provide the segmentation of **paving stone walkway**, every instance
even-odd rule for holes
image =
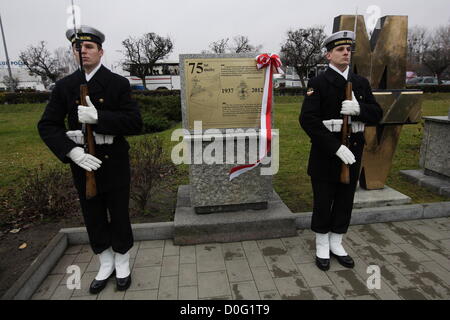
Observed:
[[[69,246],[56,266],[33,295],[31,299],[150,299],[234,299],[363,299],[450,299],[450,218],[429,219],[351,226],[344,240],[347,251],[354,259],[356,264],[355,269],[345,269],[332,257],[330,271],[322,272],[314,265],[315,247],[314,234],[309,230],[298,230],[298,235],[294,237],[225,243],[217,243],[183,246],[175,246],[171,240],[157,240],[136,242],[131,252],[132,286],[125,292],[116,291],[114,278],[110,280],[106,288],[98,295],[89,295],[88,288],[98,269],[99,263],[88,245]],[[69,290],[66,284],[73,274],[66,273],[67,266],[77,265],[81,271],[81,288]],[[381,276],[378,290],[376,276],[378,270]]]

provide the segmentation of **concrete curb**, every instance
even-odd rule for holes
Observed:
[[[423,214],[423,218],[432,218],[445,217],[450,216],[450,201],[448,202],[440,202],[425,204],[423,204],[424,210]]]
[[[68,240],[68,244],[73,245],[84,244],[89,243],[88,235],[85,227],[81,227],[77,228],[66,228],[60,229],[60,233],[66,236]]]
[[[156,240],[160,240],[171,239],[173,238],[174,230],[174,222],[161,222],[157,223],[132,224],[133,234],[135,241]]]
[[[132,224],[133,236],[135,241],[168,239],[173,238],[174,222],[160,222],[156,223],[152,223]],[[61,233],[67,235],[68,241],[70,245],[85,244],[89,244],[89,240],[87,232],[85,227],[81,227],[77,228],[65,228],[60,230]]]
[[[421,219],[444,217],[450,216],[450,202],[436,202],[438,203],[419,204],[392,206],[358,209],[353,209],[350,225],[368,224],[375,223]],[[296,227],[299,229],[309,228],[311,223],[312,212],[307,212],[303,213],[294,213],[296,216]]]
[[[73,228],[61,229],[59,233],[53,238],[47,246],[32,263],[24,273],[5,294],[1,299],[4,300],[21,300],[30,299],[34,292],[52,269],[57,263],[69,245],[82,244],[88,244],[89,242],[86,230],[83,226],[82,228]],[[450,217],[450,202],[438,202],[436,203],[420,204],[393,206],[359,209],[354,209],[352,213],[351,225],[422,219],[444,217]],[[174,222],[162,222],[158,223],[153,223],[133,224],[132,227],[135,241],[173,239],[174,231]],[[294,213],[296,228],[301,229],[309,228],[312,214],[311,212],[304,212],[302,213]]]

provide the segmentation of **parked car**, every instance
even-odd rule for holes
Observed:
[[[436,77],[422,77],[421,81],[418,82],[419,85],[438,85],[438,81]]]
[[[414,78],[410,78],[406,80],[406,84],[410,84],[414,85],[419,83],[421,81],[422,77],[416,77]]]
[[[422,77],[417,77],[409,79],[406,80],[406,84],[419,85],[438,85],[438,81],[436,77],[429,76],[426,76]],[[443,80],[441,84],[445,84]]]

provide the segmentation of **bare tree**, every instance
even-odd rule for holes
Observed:
[[[122,67],[125,71],[129,71],[130,75],[134,75],[138,77],[142,80],[145,90],[146,86],[145,76],[151,75],[145,59],[143,49],[143,43],[142,39],[137,39],[130,37],[121,43],[125,48],[125,62],[123,62]]]
[[[426,67],[432,72],[436,75],[439,84],[442,84],[441,77],[444,72],[450,65],[450,25],[438,27],[430,37],[428,41],[428,46],[425,48],[423,56],[423,62]]]
[[[228,49],[228,38],[224,39],[221,39],[217,41],[211,43],[209,47],[213,53],[218,54],[226,53],[226,52]]]
[[[251,45],[249,40],[247,36],[240,35],[233,37],[234,45],[232,48],[231,46],[231,51],[236,53],[257,52],[261,50],[262,46],[263,45],[259,45],[255,46]]]
[[[73,54],[72,48],[70,47],[59,47],[54,51],[55,55],[56,58],[59,65],[58,67],[64,75],[67,75],[72,73],[78,69],[78,64]]]
[[[287,38],[284,44],[282,44],[281,51],[281,58],[284,65],[294,67],[298,75],[299,75],[302,86],[305,87],[305,79],[310,68],[314,67],[318,64],[326,62],[323,46],[323,41],[325,40],[326,36],[324,32],[324,26],[320,26],[305,29],[301,28],[296,30],[289,30],[287,33]]]
[[[407,66],[407,70],[414,70],[418,74],[422,74],[426,73],[427,69],[423,64],[423,59],[425,48],[427,48],[429,44],[427,34],[428,36],[428,30],[424,27],[419,26],[415,26],[408,30],[408,51]]]
[[[49,50],[46,47],[46,41],[42,41],[36,46],[31,45],[24,51],[20,52],[19,57],[22,62],[28,69],[30,73],[41,77],[43,83],[46,88],[53,82],[59,79],[63,74],[62,70],[60,69],[60,65],[57,58],[51,54]]]
[[[17,89],[18,87],[19,82],[19,78],[15,76],[10,77],[6,75],[3,78],[3,82],[6,86],[8,89],[8,91],[13,91]]]
[[[173,43],[169,37],[165,38],[153,33],[146,33],[140,38],[134,38],[130,37],[122,42],[122,44],[125,49],[124,56],[125,54],[125,60],[123,63],[123,69],[133,75],[139,77],[142,81],[144,87],[146,90],[146,82],[145,78],[153,73],[153,68],[157,60],[164,59],[173,49]]]
[[[223,39],[213,42],[209,45],[210,49],[213,53],[219,54],[226,53],[239,53],[256,52],[261,51],[262,45],[256,45],[258,46],[251,45],[248,37],[243,35],[238,35],[233,38],[233,43],[230,45],[228,44],[229,38]]]

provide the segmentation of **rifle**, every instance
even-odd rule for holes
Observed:
[[[89,124],[82,124],[82,130],[84,137],[84,148],[85,152],[95,156],[95,143],[92,126]],[[93,171],[86,171],[86,199],[90,199],[96,196],[97,192],[95,174]],[[81,51],[81,42],[79,38],[75,22],[75,14],[74,9],[73,0],[72,1],[72,9],[74,30],[75,34],[75,38],[76,50],[78,51],[80,71],[84,75],[83,63]],[[89,94],[87,84],[85,77],[83,77],[84,83],[80,85],[80,104],[87,106],[86,98]]]
[[[344,114],[343,119],[343,123],[341,131],[341,143],[349,148],[350,144],[351,128],[349,125],[349,116]],[[341,169],[340,178],[340,182],[344,184],[350,184],[350,170],[348,165],[342,162]],[[352,100],[352,85],[351,81],[347,81],[345,89],[345,100]],[[356,36],[357,16],[357,12],[355,15],[354,29],[355,39],[356,43]],[[353,44],[352,49],[352,55],[355,51],[355,44]]]
[[[348,148],[349,148],[350,142],[351,130],[351,126],[349,126],[349,116],[344,114],[343,119],[343,123],[341,131],[341,143],[344,145]],[[346,164],[342,162],[341,168],[340,181],[341,183],[345,184],[349,184],[350,182],[350,174],[349,165]],[[345,92],[345,99],[347,100],[351,100],[352,98],[352,84],[349,80],[346,85]]]

